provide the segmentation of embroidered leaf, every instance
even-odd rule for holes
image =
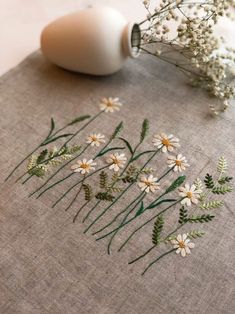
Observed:
[[[187,209],[183,206],[182,206],[179,211],[179,221],[178,219],[179,224],[182,224],[187,222],[188,212],[187,214]]]
[[[136,213],[135,216],[136,217],[142,214],[144,211],[145,210],[143,201],[141,201],[140,207]]]
[[[31,157],[30,157],[28,162],[27,169],[28,171],[35,167],[37,165],[37,161],[38,157],[35,155],[31,155]]]
[[[47,149],[46,149],[42,151],[39,155],[36,162],[38,164],[44,161],[47,155],[48,151]]]
[[[220,207],[225,203],[222,201],[209,201],[211,202],[204,203],[199,206],[202,209],[207,209],[205,210],[211,209],[215,209]]]
[[[123,141],[126,145],[131,154],[132,156],[133,154],[134,153],[130,143],[125,139],[121,137],[118,138]]]
[[[226,172],[227,170],[227,162],[226,160],[222,155],[219,159],[217,167],[217,171],[221,174]]]
[[[143,155],[145,154],[157,152],[154,150],[147,150],[149,151],[145,151],[141,153],[140,153],[133,158],[132,157],[132,161],[136,161],[138,159]]]
[[[213,179],[211,175],[207,173],[205,177],[204,182],[205,184],[208,189],[212,189],[214,187],[214,183]]]
[[[163,217],[161,214],[156,220],[154,224],[154,227],[152,235],[152,242],[155,246],[156,245],[158,244],[160,240],[160,236],[163,229],[164,221]]]
[[[140,138],[140,143],[142,143],[147,135],[149,130],[149,121],[146,119],[144,119],[142,126],[142,128]]]
[[[147,167],[138,172],[140,173],[147,174],[151,174],[154,170],[154,169],[150,167]]]
[[[233,177],[225,176],[223,177],[221,177],[218,181],[218,183],[222,185],[229,182],[233,179]]]
[[[193,230],[191,231],[187,234],[187,236],[189,239],[193,239],[201,237],[206,233],[198,230]]]
[[[70,146],[72,147],[68,148],[67,153],[72,154],[76,153],[77,152],[81,149],[81,146],[77,145],[73,145],[75,146]]]
[[[188,218],[187,219],[188,222],[193,223],[198,223],[198,222],[200,223],[209,222],[216,216],[209,214],[204,214],[200,216],[192,216]]]
[[[118,150],[122,150],[126,148],[124,147],[111,147],[113,148],[108,148],[104,150],[102,150],[99,154],[98,153],[96,157],[98,157],[102,156],[108,152],[111,151]]]
[[[47,137],[45,138],[48,139],[50,137],[55,127],[55,123],[53,118],[51,118],[51,124],[49,133]]]
[[[212,193],[217,194],[223,194],[223,195],[227,193],[232,192],[232,187],[230,186],[224,185],[222,186],[215,187],[212,189]]]
[[[165,194],[166,192],[166,194],[171,192],[178,188],[185,180],[186,178],[186,176],[180,176],[170,185],[171,186],[167,188]]]
[[[158,201],[152,204],[145,208],[147,209],[151,209],[156,207],[163,203],[171,202],[175,202],[177,200],[175,199],[165,199]]]
[[[98,192],[95,196],[97,199],[111,202],[116,198],[114,196],[106,192]]]
[[[118,186],[113,186],[111,185],[113,184],[109,185],[108,184],[107,189],[109,192],[118,193],[123,191],[123,188]]]
[[[102,171],[99,176],[100,178],[100,183],[99,181],[100,188],[106,188],[108,179],[108,174],[104,171]]]
[[[123,122],[120,122],[116,128],[115,129],[113,133],[110,138],[110,140],[112,140],[118,136],[122,130],[123,128]]]
[[[92,189],[90,185],[88,184],[83,184],[82,186],[84,190],[85,194],[85,199],[86,201],[90,201],[92,198],[92,193],[93,195],[92,190]]]
[[[199,190],[203,191],[204,187],[202,182],[200,178],[197,178],[194,182],[195,187],[196,185],[196,190]]]
[[[136,177],[138,173],[138,169],[134,165],[130,165],[127,170],[125,176],[123,176],[122,181],[125,183],[132,183],[136,181]]]
[[[69,123],[68,122],[68,126],[70,126],[77,123],[81,122],[91,117],[90,115],[82,115],[84,116],[80,116],[74,119]]]

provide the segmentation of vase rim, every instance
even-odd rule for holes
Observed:
[[[123,42],[125,54],[133,58],[137,58],[138,57],[140,53],[140,49],[141,35],[139,24],[131,22],[133,23],[128,23],[124,29],[123,38]]]

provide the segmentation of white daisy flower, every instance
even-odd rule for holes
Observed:
[[[112,168],[115,172],[119,171],[119,169],[124,167],[124,163],[125,164],[127,159],[124,154],[114,153],[116,154],[110,154],[108,158],[106,160],[107,163],[111,165],[110,166],[109,169],[112,170]]]
[[[105,143],[105,139],[104,141],[105,136],[100,134],[100,133],[97,134],[94,133],[90,134],[87,138],[87,139],[86,143],[92,145],[90,146],[95,146],[99,147],[101,143]]]
[[[107,112],[105,113],[111,112],[112,114],[115,110],[118,111],[119,111],[121,106],[122,106],[122,104],[119,100],[119,98],[114,98],[108,97],[110,98],[103,98],[101,103],[100,104],[100,110]]]
[[[95,162],[94,163],[92,159],[88,160],[84,158],[83,160],[78,160],[75,165],[72,165],[71,168],[74,172],[77,172],[83,174],[89,173],[90,171],[95,170],[96,163]]]
[[[190,249],[194,248],[195,246],[195,244],[189,241],[191,240],[187,238],[187,234],[182,234],[184,235],[179,234],[175,240],[171,240],[171,242],[176,250],[176,251],[177,254],[181,253],[182,258],[183,257],[187,256],[186,255],[191,253]]]
[[[181,204],[188,206],[191,206],[192,203],[195,204],[199,203],[198,202],[198,197],[199,199],[200,195],[202,192],[201,190],[197,190],[195,185],[194,184],[190,187],[191,186],[187,183],[186,182],[185,187],[180,187],[179,190],[179,196],[183,197],[183,199],[181,202]]]
[[[162,133],[160,134],[154,135],[153,141],[153,145],[157,147],[158,148],[162,148],[162,152],[166,153],[167,151],[171,152],[176,148],[180,146],[179,143],[179,139],[175,137],[171,134],[167,136],[166,134]]]
[[[160,185],[161,184],[157,183],[158,179],[154,177],[152,176],[154,175],[149,175],[148,177],[144,176],[141,177],[139,182],[138,185],[142,191],[145,191],[147,193],[152,192],[153,194],[156,190],[160,189]]]
[[[177,154],[179,155],[173,156],[169,155],[168,158],[167,163],[170,168],[173,168],[173,171],[178,172],[184,171],[187,168],[185,167],[189,167],[189,163],[188,165],[186,158],[181,154]]]

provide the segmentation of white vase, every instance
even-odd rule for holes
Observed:
[[[97,7],[95,8],[90,8],[76,12],[60,18],[45,27],[41,35],[41,49],[46,58],[55,64],[65,69],[88,74],[99,75],[108,75],[116,72],[121,69],[124,63],[128,57],[136,58],[139,54],[140,34],[139,25],[132,23],[128,23],[124,17],[117,11],[111,8],[105,7]]]

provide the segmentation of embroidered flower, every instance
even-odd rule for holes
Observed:
[[[90,134],[87,138],[87,139],[86,143],[92,145],[90,146],[95,146],[99,147],[101,143],[105,143],[105,139],[104,141],[105,136],[100,134],[100,133],[97,134],[94,133]]]
[[[144,176],[141,177],[139,182],[138,185],[142,191],[145,191],[147,193],[152,192],[153,194],[156,190],[160,189],[159,185],[161,184],[157,183],[158,179],[154,177],[152,176],[154,175],[149,175],[148,177]]]
[[[111,170],[112,168],[115,172],[119,171],[119,169],[124,167],[124,163],[125,164],[127,159],[124,154],[114,153],[116,154],[110,154],[108,158],[106,160],[107,163],[111,165],[110,166],[109,169]]]
[[[179,154],[175,156],[168,156],[168,158],[167,163],[170,168],[175,167],[172,169],[176,172],[180,172],[186,169],[186,167],[189,167],[189,163],[188,165],[186,158],[181,154]]]
[[[191,186],[187,183],[186,182],[185,187],[180,187],[179,190],[179,195],[184,198],[181,202],[182,205],[186,204],[187,206],[191,206],[192,203],[195,204],[199,203],[198,202],[198,198],[199,198],[202,191],[201,190],[197,190],[195,185],[194,184],[190,187]]]
[[[107,112],[105,113],[111,112],[112,114],[115,110],[118,111],[119,111],[121,106],[122,106],[122,104],[119,100],[119,98],[114,98],[108,97],[110,98],[103,98],[101,103],[100,106],[100,110]]]
[[[189,241],[191,240],[187,238],[187,234],[182,234],[184,235],[179,234],[176,239],[172,240],[171,241],[171,242],[176,250],[177,255],[178,254],[181,253],[181,256],[184,257],[188,254],[189,254],[192,252],[189,250],[195,247],[195,244]]]
[[[167,136],[166,134],[162,133],[160,134],[154,135],[153,142],[155,144],[152,144],[158,148],[162,148],[162,152],[166,153],[167,151],[171,152],[176,148],[180,146],[179,143],[179,139],[175,137],[171,134]]]
[[[94,163],[92,159],[88,160],[84,158],[83,160],[78,160],[75,165],[73,165],[71,166],[71,170],[74,170],[72,171],[77,172],[83,174],[89,173],[91,170],[95,170],[96,163],[95,162]]]

